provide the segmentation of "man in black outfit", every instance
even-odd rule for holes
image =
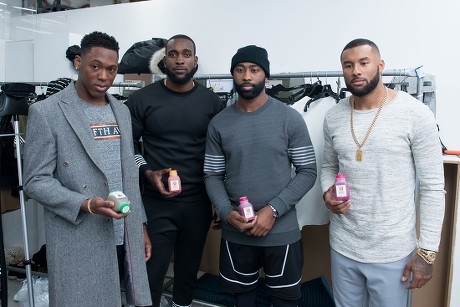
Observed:
[[[164,62],[167,78],[147,86],[131,95],[126,103],[131,112],[137,164],[145,182],[143,199],[148,221],[147,229],[152,243],[152,256],[147,265],[153,305],[159,307],[164,279],[174,250],[174,261],[173,306],[190,306],[192,301],[203,248],[212,217],[211,205],[205,189],[203,167],[207,127],[209,122],[223,107],[221,100],[214,92],[191,80],[197,69],[198,61],[195,44],[192,39],[185,35],[176,35],[169,39],[165,48]],[[170,192],[167,188],[167,174],[171,168],[176,170],[181,179],[182,185],[182,192]],[[141,137],[144,150],[141,156],[139,148]]]

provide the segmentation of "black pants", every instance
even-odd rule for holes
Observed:
[[[147,270],[152,298],[153,306],[158,307],[160,303],[164,280],[170,263],[172,253],[174,252],[174,269],[173,302],[179,305],[186,306],[191,304],[195,287],[203,249],[210,225],[212,215],[211,204],[207,202],[193,203],[185,203],[145,197],[144,204],[148,220],[147,230],[152,244],[152,257],[147,263]]]

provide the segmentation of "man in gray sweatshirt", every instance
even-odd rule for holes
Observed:
[[[265,93],[265,81],[270,76],[268,54],[264,48],[251,45],[239,49],[232,59],[230,71],[233,75],[234,85],[238,93],[238,101],[225,109],[213,118],[209,123],[204,167],[206,188],[217,214],[222,221],[222,237],[220,251],[220,279],[223,287],[226,291],[234,294],[236,306],[256,306],[257,285],[259,277],[259,269],[263,267],[268,290],[273,306],[297,306],[297,301],[300,297],[300,288],[303,260],[303,251],[295,206],[314,184],[316,177],[316,165],[315,154],[305,122],[298,112]],[[254,219],[249,221],[237,211],[239,198],[246,195],[254,207],[256,215]],[[292,179],[291,172],[292,165],[296,168],[296,174]]]

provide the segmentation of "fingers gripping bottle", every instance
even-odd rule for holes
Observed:
[[[240,202],[239,207],[239,213],[247,219],[247,221],[249,221],[253,220],[255,216],[253,207],[251,203],[249,202],[247,197],[246,196],[238,198]]]
[[[109,194],[108,199],[110,201],[114,202],[115,206],[114,205],[113,209],[115,212],[119,212],[123,214],[128,214],[131,210],[128,198],[127,197],[123,192],[119,191],[114,191]]]
[[[346,179],[345,175],[341,174],[336,175],[335,187],[334,185],[336,199],[341,201],[345,201],[350,199],[350,195],[349,186],[346,180]]]
[[[170,192],[181,192],[181,180],[179,176],[177,175],[177,171],[175,170],[171,170],[169,171],[168,184],[168,188]]]

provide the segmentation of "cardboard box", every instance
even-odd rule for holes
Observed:
[[[16,197],[11,194],[12,191],[10,187],[3,187],[1,188],[0,189],[0,201],[1,213],[2,213],[15,210],[20,209],[20,200],[19,196]]]

